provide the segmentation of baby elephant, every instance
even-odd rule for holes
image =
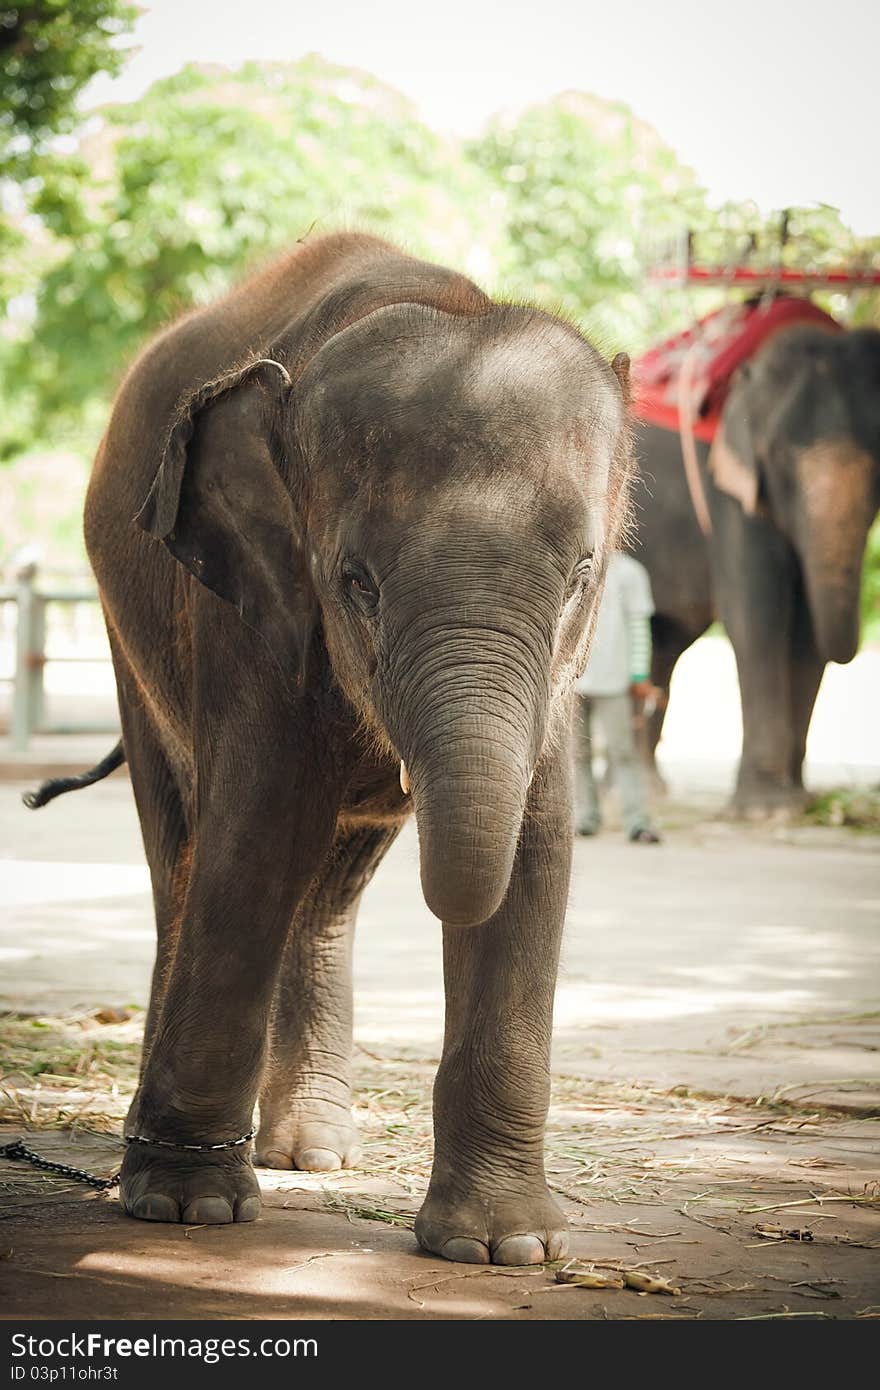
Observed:
[[[423,1248],[455,1260],[520,1265],[561,1255],[565,1220],[546,1187],[543,1160],[553,995],[570,866],[569,688],[583,666],[608,555],[625,517],[629,458],[626,356],[609,366],[572,326],[534,308],[493,301],[467,279],[366,235],[338,234],[307,242],[214,305],[188,314],[147,347],[123,381],[95,466],[86,503],[86,542],[100,588],[116,672],[124,740],[152,879],[158,940],[140,1083],[129,1117],[120,1195],[128,1213],[146,1220],[215,1223],[254,1220],[261,1204],[247,1140],[258,1100],[257,1162],[276,1168],[330,1169],[355,1163],[358,1151],[350,1110],[352,928],[361,893],[412,808],[417,819],[424,898],[443,926],[447,1030],[434,1092],[435,1160],[415,1232]]]

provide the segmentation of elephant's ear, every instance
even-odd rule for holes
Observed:
[[[628,354],[624,352],[617,353],[610,364],[618,381],[624,403],[628,407],[632,404],[631,368],[631,360]]]
[[[200,388],[181,403],[150,491],[135,520],[147,533],[162,541],[173,556],[205,586],[237,609],[242,620],[264,639],[287,677],[302,683],[317,607],[303,551],[301,531],[292,500],[273,455],[278,453],[283,411],[291,402],[291,380],[282,364],[262,358]]]
[[[755,438],[746,398],[746,387],[748,380],[748,367],[744,366],[739,372],[723,412],[719,428],[711,447],[709,458],[709,468],[717,487],[737,500],[747,515],[757,513],[761,488],[761,478]]]

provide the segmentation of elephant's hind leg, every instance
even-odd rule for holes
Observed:
[[[355,919],[361,894],[397,830],[369,827],[341,834],[292,925],[275,995],[270,1033],[270,1060],[261,1090],[257,1162],[267,1168],[325,1170],[354,1165],[359,1157],[358,1135],[351,1116],[350,1074],[352,1035],[352,951]]]
[[[119,699],[124,745],[151,878],[157,935],[157,948],[152,977],[149,1006],[146,1017],[140,1070],[143,1074],[150,1052],[163,1001],[175,944],[175,929],[185,892],[189,863],[189,836],[184,799],[157,735],[137,693],[136,683],[123,656],[116,648],[111,636]],[[132,1103],[131,1113],[137,1112],[136,1096]]]

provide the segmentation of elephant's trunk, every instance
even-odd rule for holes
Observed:
[[[471,629],[452,642],[434,644],[429,666],[407,691],[404,731],[397,739],[406,764],[419,834],[422,888],[428,908],[446,924],[466,926],[488,921],[503,902],[510,881],[529,786],[546,726],[549,655],[499,633]]]
[[[830,575],[819,570],[812,578],[808,575],[807,584],[818,650],[824,660],[845,664],[852,660],[858,649],[860,628],[859,617],[861,566],[855,572],[835,573]]]
[[[524,740],[508,729],[506,737],[500,735],[498,715],[493,729],[482,715],[450,712],[457,723],[448,740],[413,766],[412,787],[419,835],[422,888],[427,906],[438,918],[451,925],[474,925],[488,920],[502,904],[510,881],[531,773]]]
[[[829,440],[805,450],[797,458],[803,510],[800,521],[799,549],[811,615],[819,653],[826,661],[849,662],[857,652],[859,637],[859,605],[863,556],[868,532],[876,509],[875,463],[869,454],[847,441]]]

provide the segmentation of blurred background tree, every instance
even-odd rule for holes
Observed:
[[[469,143],[468,154],[505,193],[509,253],[502,270],[503,287],[512,293],[554,305],[578,320],[613,353],[624,345],[631,352],[646,346],[657,331],[670,327],[670,307],[661,297],[644,294],[642,256],[645,238],[671,235],[684,223],[691,225],[707,217],[705,199],[693,172],[685,167],[651,127],[636,118],[625,105],[602,100],[584,93],[570,92],[512,118],[496,118],[483,138]]]
[[[222,292],[232,280],[307,234],[346,224],[386,234],[415,252],[452,264],[494,289],[562,310],[585,327],[606,351],[638,351],[720,301],[721,291],[686,295],[644,286],[644,255],[687,225],[696,231],[703,259],[734,261],[757,232],[761,257],[778,244],[778,218],[768,219],[750,204],[711,209],[695,176],[653,130],[623,105],[573,91],[513,116],[498,116],[481,137],[464,143],[429,130],[406,98],[368,74],[312,56],[296,63],[247,63],[237,70],[191,65],[155,84],[137,101],[77,116],[76,98],[94,73],[118,71],[136,8],[122,0],[33,0],[32,4],[0,9],[0,299],[8,309],[0,343],[4,409],[0,425],[0,454],[18,466],[0,471],[0,506],[11,520],[2,539],[6,555],[28,532],[40,497],[49,550],[64,563],[82,563],[78,508],[88,465],[119,378],[143,341],[177,314]],[[857,244],[832,208],[793,213],[785,261],[820,264],[880,254],[880,241]],[[873,545],[865,602],[875,614],[880,553]],[[877,319],[876,295],[855,306],[860,320]]]
[[[26,406],[27,393],[11,389],[13,381],[24,384],[14,348],[33,316],[33,304],[41,282],[66,240],[77,233],[77,208],[89,166],[78,157],[71,134],[83,121],[76,102],[85,87],[98,73],[117,74],[128,56],[119,45],[134,25],[138,7],[123,0],[31,0],[15,6],[0,2],[0,315],[4,320],[0,338],[0,376],[5,381],[2,453],[8,455],[33,443],[32,417]]]
[[[27,283],[26,253],[40,230],[32,217],[47,186],[57,179],[65,185],[73,172],[84,172],[84,166],[73,163],[58,150],[58,138],[78,125],[77,97],[96,73],[117,74],[126,60],[126,52],[118,47],[119,39],[131,31],[137,12],[136,6],[121,0],[29,0],[15,6],[0,3],[0,234],[0,303],[5,308],[9,299]]]
[[[28,161],[41,153],[52,136],[70,128],[78,121],[74,103],[82,90],[97,72],[118,73],[128,54],[118,46],[118,39],[131,31],[138,8],[125,0],[43,0],[27,0],[21,4],[0,6],[0,78],[4,97],[0,125],[3,142],[3,166],[5,176],[12,167],[28,172]]]
[[[236,73],[192,66],[155,85],[135,104],[108,108],[81,143],[77,157],[89,168],[89,178],[74,188],[55,185],[41,200],[41,215],[59,237],[67,233],[64,251],[41,276],[32,322],[19,341],[14,363],[29,397],[34,429],[72,428],[106,404],[124,366],[143,339],[180,312],[218,294],[242,271],[315,230],[347,223],[394,236],[418,252],[459,264],[474,274],[484,274],[498,257],[504,240],[503,199],[480,169],[417,120],[409,101],[369,76],[313,58],[292,65],[246,65]]]

